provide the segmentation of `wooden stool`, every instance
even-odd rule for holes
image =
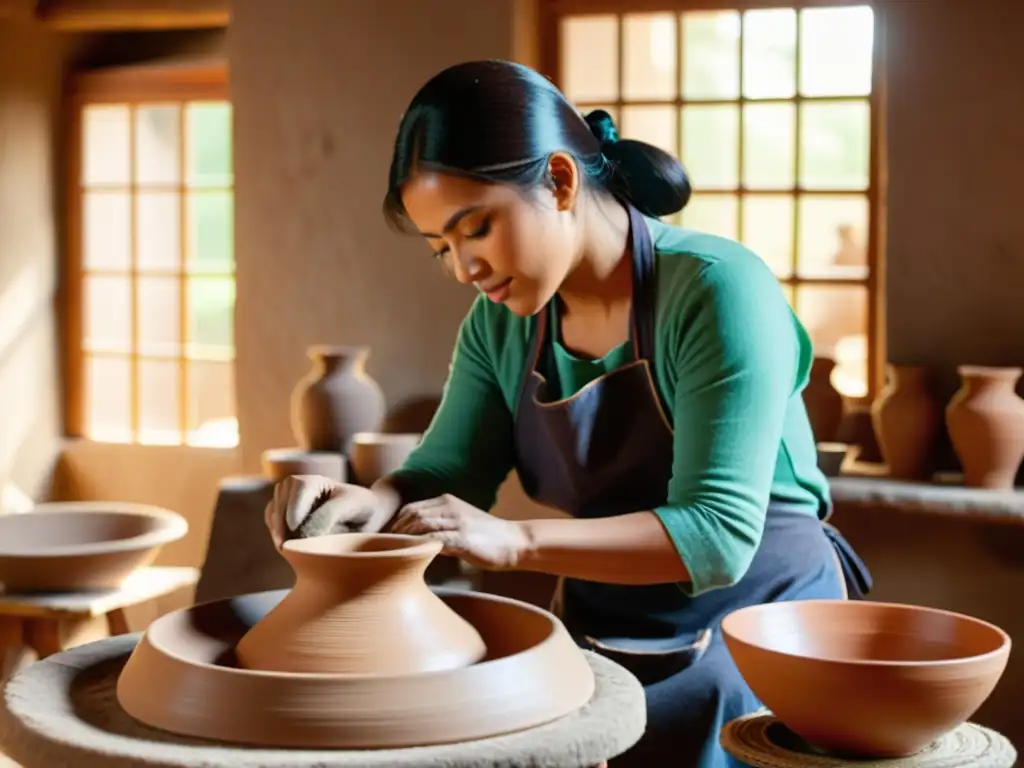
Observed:
[[[720,732],[720,743],[729,754],[753,768],[1012,768],[1018,755],[1011,743],[999,733],[972,723],[966,723],[949,732],[916,754],[905,758],[855,760],[829,756],[811,747],[790,731],[767,710],[732,720]]]
[[[0,684],[17,667],[26,648],[31,649],[41,659],[89,641],[129,632],[125,615],[127,609],[170,594],[180,589],[194,587],[199,579],[199,569],[184,567],[148,567],[133,573],[119,589],[111,590],[58,593],[0,593]],[[96,628],[99,618],[105,618],[105,627]]]

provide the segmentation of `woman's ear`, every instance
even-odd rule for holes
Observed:
[[[551,155],[548,161],[548,171],[551,188],[555,201],[557,211],[568,211],[573,209],[581,189],[582,179],[579,169],[574,159],[566,153],[556,152]]]

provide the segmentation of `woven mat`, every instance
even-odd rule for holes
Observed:
[[[595,654],[583,652],[595,675],[596,691],[589,704],[560,720],[529,730],[472,742],[408,749],[348,751],[263,749],[220,744],[161,732],[134,721],[118,706],[115,683],[139,636],[124,635],[84,645],[32,664],[14,676],[4,688],[0,719],[0,750],[26,768],[361,768],[587,768],[622,753],[639,740],[647,724],[644,692],[638,681],[623,668]]]
[[[999,733],[972,723],[966,723],[948,733],[915,755],[903,758],[887,759],[852,760],[822,755],[801,747],[802,742],[768,712],[761,712],[736,719],[727,724],[720,734],[720,741],[724,749],[738,759],[755,768],[838,768],[842,767],[873,768],[1012,768],[1018,755],[1011,743]]]

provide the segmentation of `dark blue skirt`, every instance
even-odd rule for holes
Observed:
[[[862,598],[870,586],[870,575],[840,533],[807,512],[772,504],[768,511],[762,541],[747,573],[737,584],[689,598],[676,591],[670,610],[650,612],[632,628],[626,615],[640,603],[654,600],[668,584],[654,589],[565,582],[555,608],[579,644],[611,658],[635,673],[645,686],[648,724],[643,739],[625,754],[610,761],[610,768],[739,768],[744,765],[727,754],[719,745],[719,732],[727,722],[762,707],[737,670],[721,636],[720,623],[727,614],[745,606],[785,600]],[[606,610],[594,610],[600,600]],[[625,612],[616,616],[616,604]],[[633,601],[626,597],[636,589]]]

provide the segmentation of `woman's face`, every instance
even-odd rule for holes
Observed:
[[[407,214],[435,254],[459,282],[474,285],[492,301],[503,304],[517,315],[528,316],[537,313],[556,293],[575,261],[578,240],[572,208],[576,197],[576,172],[571,160],[552,157],[551,175],[554,182],[551,186],[526,191],[509,184],[493,184],[426,170],[415,173],[403,186],[402,199]]]

